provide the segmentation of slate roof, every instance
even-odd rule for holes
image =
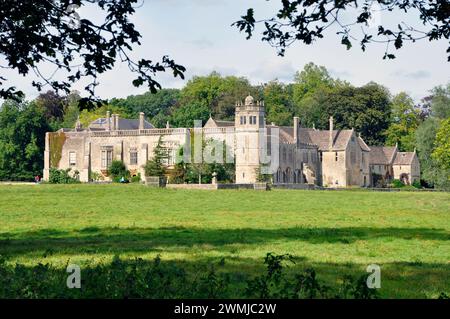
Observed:
[[[413,159],[415,154],[414,152],[397,152],[397,153],[396,157],[394,161],[394,165],[407,165],[412,164]]]
[[[294,137],[294,131],[293,127],[279,127],[280,130],[279,131],[280,142],[283,143],[293,143],[295,142]]]
[[[214,121],[216,122],[218,127],[230,127],[235,125],[234,121],[228,121],[216,120],[218,121]]]
[[[135,130],[139,129],[139,120],[137,119],[127,119],[119,118],[119,130]],[[106,129],[107,125],[107,119],[105,118],[98,118],[98,119],[92,122],[88,127],[92,130],[97,130]],[[151,129],[155,127],[151,124],[151,123],[146,120],[144,120],[144,129]],[[110,118],[111,127],[112,125],[112,118]]]
[[[369,163],[372,164],[386,165],[390,165],[393,161],[393,157],[395,153],[396,149],[396,147],[382,146],[371,146],[370,149]]]
[[[358,136],[358,143],[363,151],[367,151],[370,152],[371,150],[370,146],[369,148],[368,146],[360,136]]]
[[[217,127],[231,127],[235,125],[234,121],[216,120],[214,120],[211,116],[205,124],[204,127],[208,128]]]
[[[320,151],[325,151],[329,150],[329,130],[318,130],[307,128],[299,128],[299,134],[300,142],[304,143],[315,144],[317,145]],[[353,130],[333,130],[333,150],[344,150],[347,146],[353,133]]]

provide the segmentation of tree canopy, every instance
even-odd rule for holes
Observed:
[[[132,83],[136,86],[147,85],[151,92],[156,92],[161,86],[154,78],[155,73],[170,70],[174,76],[184,77],[185,68],[167,56],[163,56],[159,61],[144,59],[133,60],[130,56],[133,47],[140,44],[141,35],[130,20],[134,12],[139,0],[103,0],[99,1],[79,0],[38,1],[32,0],[2,0],[0,4],[0,54],[7,63],[0,67],[14,69],[24,77],[33,71],[40,80],[31,82],[39,91],[46,86],[56,91],[61,90],[69,94],[71,85],[83,77],[91,79],[85,89],[94,98],[98,76],[114,67],[117,62],[124,62],[136,76]],[[18,99],[23,97],[23,92],[7,84],[7,78],[0,76],[0,97],[6,99]],[[65,80],[58,80],[54,77],[46,77],[40,71],[43,64],[49,64],[66,73]],[[79,16],[76,10],[83,6],[99,12],[98,22]]]
[[[6,101],[2,106],[0,110],[0,180],[33,180],[34,176],[38,175],[42,176],[43,161],[45,141],[45,133],[51,130],[44,113],[43,109],[37,107],[35,103],[10,101]]]

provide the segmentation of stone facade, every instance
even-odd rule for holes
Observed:
[[[217,162],[234,161],[236,169],[234,181],[238,184],[251,184],[257,182],[258,174],[263,172],[272,176],[272,183],[279,185],[297,184],[302,185],[316,185],[328,187],[347,187],[351,186],[368,187],[374,184],[372,176],[378,174],[389,179],[396,178],[412,183],[420,178],[420,166],[415,153],[405,153],[397,152],[396,148],[369,147],[354,130],[335,130],[332,117],[327,131],[300,127],[299,117],[293,117],[293,126],[279,126],[266,123],[264,102],[255,100],[249,95],[243,102],[236,102],[235,121],[221,121],[210,118],[203,127],[191,128],[174,128],[156,129],[147,120],[142,112],[136,120],[121,119],[118,115],[107,113],[105,118],[100,118],[93,122],[86,128],[82,128],[78,121],[74,129],[63,129],[53,133],[47,133],[44,160],[44,180],[48,180],[50,167],[61,169],[69,169],[73,172],[78,172],[82,182],[89,182],[94,174],[108,180],[107,169],[112,160],[122,160],[132,175],[140,174],[145,180],[143,165],[153,156],[153,151],[161,136],[168,155],[167,165],[170,169],[175,164],[176,154],[181,147],[191,144],[191,136],[194,136],[194,149],[202,145],[195,145],[198,140],[195,136],[202,136],[204,140],[217,142],[213,160]],[[53,145],[55,133],[61,138],[62,145]],[[222,152],[225,145],[227,152]]]
[[[371,184],[374,186],[380,186],[386,183],[388,183],[395,179],[401,180],[404,184],[409,185],[417,181],[420,181],[420,164],[415,150],[412,152],[399,152],[397,145],[392,147],[378,146],[371,146],[370,157]]]

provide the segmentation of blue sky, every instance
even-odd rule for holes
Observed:
[[[408,93],[417,101],[433,87],[450,81],[450,63],[447,62],[446,49],[448,45],[445,41],[433,42],[423,40],[413,44],[406,44],[404,48],[396,52],[397,60],[382,60],[384,45],[371,44],[365,53],[356,46],[348,51],[340,43],[340,38],[331,30],[325,38],[310,46],[297,43],[290,47],[284,57],[277,56],[275,49],[260,41],[258,34],[250,40],[245,40],[245,36],[230,25],[251,7],[255,8],[257,18],[269,17],[279,5],[279,1],[246,0],[145,0],[143,6],[137,9],[137,13],[133,20],[142,35],[142,46],[134,48],[133,56],[157,60],[166,54],[187,68],[187,80],[194,75],[205,75],[215,70],[224,75],[246,76],[253,84],[266,82],[276,78],[284,82],[292,82],[294,73],[309,62],[325,66],[333,76],[346,80],[355,85],[362,85],[372,80],[388,87],[393,94],[403,91]],[[133,76],[128,70],[127,66],[122,64],[100,77],[100,84],[96,93],[103,98],[121,97],[146,92],[146,87],[134,88],[131,83]],[[33,98],[38,93],[29,84],[31,76],[26,78],[12,76],[13,83],[24,90],[29,98]],[[175,79],[169,74],[161,74],[156,78],[165,87],[181,87],[187,82],[179,79]],[[398,22],[404,18],[398,15],[388,16],[380,14],[381,22]],[[85,8],[80,11],[80,16],[92,14]],[[81,82],[73,87],[80,90],[85,83]]]

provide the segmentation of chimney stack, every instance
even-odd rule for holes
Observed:
[[[115,129],[118,130],[119,130],[119,114],[116,114],[115,117]]]
[[[142,112],[140,112],[139,115],[139,130],[143,130],[145,128],[144,125],[145,114]]]
[[[299,121],[299,117],[295,117],[297,116],[293,117],[294,127],[293,133],[294,137],[294,142],[297,143],[298,139],[298,135]]]
[[[110,131],[111,129],[110,115],[110,111],[107,111],[106,114],[106,126],[107,124],[106,130]]]
[[[333,133],[334,127],[333,118],[334,117],[330,116],[329,121],[329,148],[332,149],[333,145]]]

